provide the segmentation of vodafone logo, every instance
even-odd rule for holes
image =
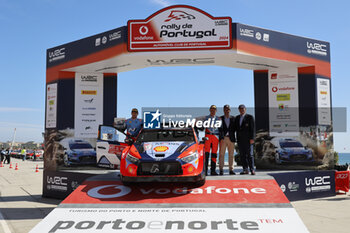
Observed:
[[[348,173],[343,173],[341,174],[337,174],[336,179],[344,179],[348,178]]]
[[[139,29],[139,33],[142,35],[146,35],[149,31],[148,27],[146,26],[141,26]]]
[[[126,195],[130,193],[131,192],[131,188],[121,185],[102,185],[104,186],[99,186],[91,189],[87,192],[88,196],[95,198],[102,199],[107,199],[121,197]],[[104,192],[102,192],[103,190],[107,191],[108,188],[108,193]]]
[[[275,92],[279,91],[278,90],[278,88],[276,87],[272,87],[272,91]]]

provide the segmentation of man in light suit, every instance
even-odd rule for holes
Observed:
[[[222,126],[219,129],[219,139],[220,143],[219,158],[219,165],[220,175],[223,175],[223,171],[224,163],[226,149],[226,147],[228,151],[229,173],[231,175],[235,175],[233,161],[234,163],[234,152],[235,136],[234,121],[235,117],[231,115],[230,114],[231,110],[229,105],[225,105],[223,109],[224,111],[224,115],[220,117],[222,122]]]
[[[245,105],[241,104],[238,108],[241,115],[237,115],[235,119],[235,124],[236,136],[239,149],[240,158],[243,166],[243,171],[239,174],[243,175],[248,173],[248,166],[251,173],[251,175],[255,175],[253,148],[255,133],[254,119],[252,115],[247,114]]]

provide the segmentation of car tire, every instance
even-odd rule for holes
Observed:
[[[276,153],[275,156],[275,164],[280,165],[283,163],[281,162],[279,153]]]
[[[206,181],[206,179],[202,179],[204,180],[197,181],[195,184],[196,187],[200,187],[204,185]]]
[[[123,176],[121,174],[120,172],[118,176],[120,177],[120,181],[121,181],[123,185],[128,186],[132,186],[133,182],[130,182],[124,181]]]
[[[64,154],[63,161],[64,162],[64,166],[69,167],[70,165],[68,159],[68,155],[66,154]]]

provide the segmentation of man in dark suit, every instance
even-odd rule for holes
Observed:
[[[234,159],[233,153],[234,154],[235,135],[234,124],[234,116],[229,115],[231,111],[229,105],[225,105],[223,111],[224,109],[224,115],[220,117],[222,122],[222,126],[219,129],[219,139],[220,143],[219,156],[219,165],[220,175],[223,175],[223,171],[224,163],[226,149],[226,147],[228,151],[229,173],[231,175],[235,175],[233,163]]]
[[[255,175],[254,162],[253,151],[253,147],[255,132],[254,120],[253,116],[246,113],[246,109],[245,105],[241,104],[238,108],[241,115],[237,115],[235,119],[235,127],[240,157],[242,163],[243,169],[240,175],[249,174],[248,170],[248,166],[252,176]]]

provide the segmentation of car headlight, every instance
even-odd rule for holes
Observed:
[[[189,163],[197,159],[198,159],[198,152],[196,151],[194,152],[193,152],[190,154],[180,159],[184,162],[187,163]]]
[[[128,153],[126,157],[127,160],[133,163],[137,163],[139,160],[139,159],[133,156],[129,153]]]

